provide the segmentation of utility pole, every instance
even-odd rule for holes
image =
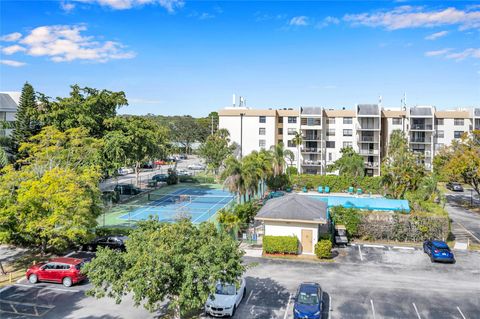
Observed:
[[[245,113],[240,113],[240,117],[241,121],[240,126],[240,158],[244,157],[243,156],[243,115],[244,117]]]

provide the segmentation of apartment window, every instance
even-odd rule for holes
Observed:
[[[400,118],[393,118],[392,121],[392,125],[401,125],[402,123],[402,119]]]
[[[288,123],[297,123],[297,118],[295,117],[288,117]]]
[[[454,119],[454,125],[457,126],[463,126],[464,124],[464,119]]]
[[[352,147],[353,147],[353,145],[351,141],[345,141],[347,142],[343,142],[343,148]]]
[[[289,147],[296,147],[296,146],[293,142],[292,140],[288,140],[287,145]]]
[[[444,131],[442,130],[438,130],[437,133],[437,138],[444,138]]]
[[[259,147],[261,148],[265,148],[266,144],[266,140],[262,139],[260,139],[259,142]]]
[[[266,129],[264,128],[259,128],[259,135],[265,135],[266,133]]]
[[[352,117],[344,117],[343,120],[343,124],[352,124],[353,122],[353,121]]]
[[[332,161],[332,159],[333,157],[331,152],[329,152],[328,155],[328,160],[331,161]]]
[[[266,116],[259,116],[259,123],[266,123]]]
[[[327,133],[326,131],[326,136],[335,136],[335,129],[328,129]]]
[[[454,138],[461,138],[461,137],[464,132],[462,131],[454,131]]]
[[[327,118],[327,124],[335,124],[335,118]]]
[[[288,135],[295,135],[296,131],[296,129],[294,128],[288,128]]]
[[[436,125],[444,125],[444,119],[438,119],[437,117],[436,121]]]
[[[352,129],[343,129],[343,136],[352,136],[353,134],[353,133]]]
[[[283,135],[283,128],[278,128],[278,135]]]
[[[326,141],[326,148],[335,148],[335,141]]]
[[[283,117],[278,117],[278,123],[281,124],[283,123]]]

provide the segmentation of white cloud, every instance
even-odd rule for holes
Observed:
[[[26,63],[18,61],[12,60],[0,60],[0,64],[2,64],[14,67],[20,67],[25,65]]]
[[[328,16],[325,18],[315,26],[318,28],[323,28],[333,24],[335,24],[335,25],[340,23],[340,20],[337,18],[329,16]]]
[[[289,22],[289,25],[294,26],[306,26],[309,24],[308,19],[308,17],[304,16],[295,16],[297,17],[293,17]]]
[[[425,56],[431,57],[434,56],[439,56],[444,55],[451,51],[453,49],[449,48],[445,48],[445,49],[438,50],[425,52]]]
[[[158,5],[162,7],[172,14],[175,10],[184,6],[184,0],[74,0],[74,1],[86,3],[96,3],[102,6],[109,7],[115,10],[120,10],[131,9],[131,8],[149,4],[154,4]]]
[[[60,5],[62,9],[63,10],[68,13],[72,11],[75,7],[75,4],[70,2],[61,1],[60,4]]]
[[[17,52],[25,51],[26,49],[23,47],[19,45],[15,44],[7,47],[2,48],[2,52],[7,55],[9,55],[13,54]]]
[[[435,40],[442,37],[446,36],[449,32],[447,31],[439,31],[441,32],[437,32],[432,34],[425,37],[426,40]]]
[[[115,59],[127,59],[135,57],[135,53],[131,51],[126,51],[124,45],[118,42],[112,41],[107,41],[101,42],[92,37],[81,34],[88,29],[85,25],[56,25],[52,26],[42,26],[34,29],[16,44],[2,49],[5,54],[11,54],[22,51],[27,55],[36,56],[44,56],[48,57],[55,62],[61,62],[79,60],[98,62],[105,62]]]
[[[0,37],[0,41],[11,42],[12,42],[16,41],[22,37],[22,34],[18,32],[14,32]]]
[[[355,25],[363,25],[373,27],[383,27],[389,30],[394,30],[407,28],[426,27],[431,27],[447,25],[458,25],[460,30],[480,28],[480,10],[472,9],[461,10],[451,7],[444,9],[429,11],[425,11],[423,7],[401,6],[389,11],[369,13],[352,14],[348,14],[343,17],[344,20]]]

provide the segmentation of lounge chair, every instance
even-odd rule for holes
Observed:
[[[319,194],[320,193],[323,193],[323,187],[322,186],[318,186],[317,190]]]
[[[354,187],[349,187],[348,189],[348,193],[351,194],[355,193],[354,192]]]
[[[329,193],[330,191],[330,190],[329,186],[325,186],[325,193]]]
[[[362,193],[363,193],[361,188],[358,188],[357,191],[357,195],[362,195]]]
[[[302,189],[302,190],[305,194],[307,192],[307,188],[305,185]]]

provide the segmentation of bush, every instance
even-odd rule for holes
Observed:
[[[168,169],[168,176],[166,181],[167,185],[173,185],[178,183],[178,176],[175,170],[171,169]]]
[[[361,188],[364,192],[381,193],[383,192],[383,188],[381,184],[381,177],[369,177],[371,176],[360,177],[352,180],[352,177],[332,175],[315,175],[304,174],[300,175],[295,175],[291,176],[291,183],[297,186],[298,190],[305,186],[309,189],[315,188],[319,186],[329,186],[331,192],[346,192],[350,186]]]
[[[298,175],[298,171],[296,167],[294,166],[288,166],[286,170],[286,174],[290,176],[293,175]]]
[[[183,176],[179,176],[179,181],[183,183],[204,183],[211,184],[215,183],[215,178],[211,176],[187,176],[181,175]]]
[[[119,235],[124,235],[126,236],[130,234],[130,233],[133,229],[132,228],[122,227],[100,227],[95,229],[95,235],[98,237],[106,236]]]
[[[287,254],[298,254],[298,238],[295,236],[263,236],[263,248],[264,252],[272,254],[276,253]]]
[[[315,246],[315,253],[317,257],[322,259],[327,258],[331,258],[331,256],[332,242],[329,240],[327,240],[323,239],[325,240],[320,240]]]
[[[351,208],[347,208],[340,206],[337,206],[330,208],[330,212],[333,222],[337,225],[345,225],[347,232],[349,238],[357,234],[358,226],[361,220],[361,216],[359,210]]]
[[[268,188],[275,191],[284,189],[291,186],[291,184],[289,178],[286,174],[283,174],[268,178],[266,181]]]

